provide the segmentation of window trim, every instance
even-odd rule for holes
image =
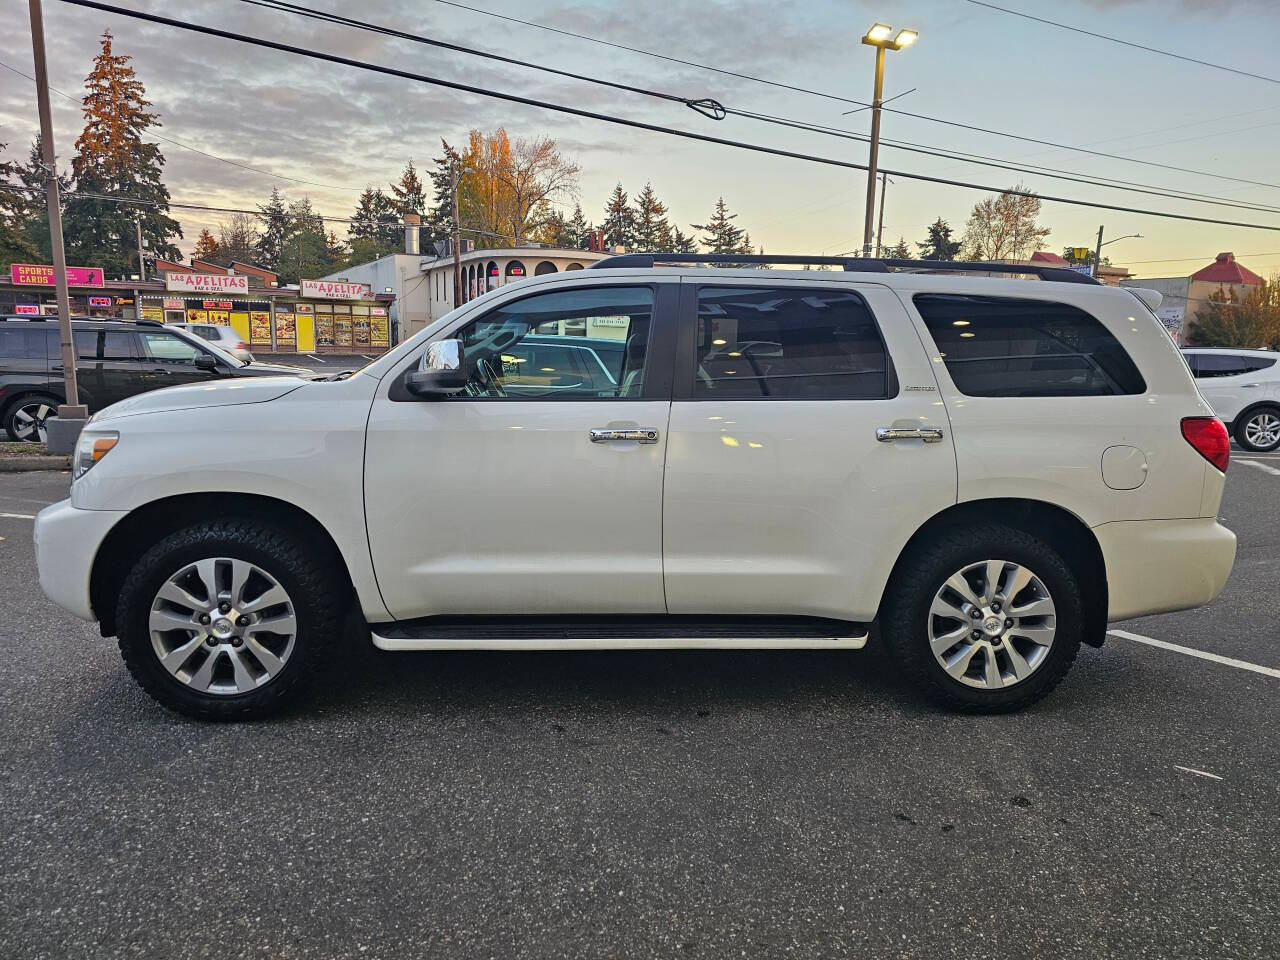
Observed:
[[[509,403],[516,402],[560,404],[574,402],[601,403],[627,403],[671,399],[675,332],[680,285],[677,278],[658,280],[603,277],[600,282],[564,284],[549,284],[500,301],[487,310],[470,312],[412,352],[412,362],[392,379],[387,396],[392,402],[489,403]],[[646,353],[645,375],[641,394],[637,396],[599,397],[560,394],[537,397],[471,397],[458,394],[432,400],[410,393],[404,384],[407,375],[416,369],[421,356],[430,342],[455,338],[460,330],[514,304],[536,296],[582,290],[610,289],[619,287],[649,289],[653,304]]]
[[[699,277],[684,279],[681,285],[678,337],[674,367],[675,383],[672,399],[687,402],[779,402],[796,403],[856,402],[871,403],[897,399],[902,393],[892,353],[879,318],[868,300],[856,286],[837,283],[821,283],[799,280],[782,281],[727,277],[722,282]],[[882,345],[886,361],[886,393],[884,397],[846,397],[842,396],[812,397],[777,396],[725,397],[694,395],[696,372],[698,328],[697,306],[699,293],[705,288],[729,288],[733,287],[748,289],[769,288],[788,291],[823,291],[854,295],[862,304],[873,324]]]
[[[919,319],[924,334],[928,336],[933,353],[941,358],[942,372],[956,395],[970,399],[995,400],[1082,400],[1115,399],[1123,397],[1146,396],[1150,390],[1146,377],[1122,342],[1101,319],[1088,309],[1063,299],[938,291],[916,291],[910,297],[911,307]],[[1098,325],[1116,344],[1133,367],[1141,383],[1141,389],[1135,392],[1068,394],[1038,393],[1025,396],[1010,395],[972,394],[964,391],[956,381],[946,357],[942,353],[928,321],[919,307],[918,300],[922,298],[944,298],[948,297],[977,300],[1043,304],[1049,307],[1065,307],[1080,313]],[[1115,379],[1097,363],[1090,354],[1068,354],[1084,358],[1110,384]],[[1024,359],[1038,359],[1033,354]]]

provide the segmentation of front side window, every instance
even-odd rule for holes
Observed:
[[[460,398],[581,399],[640,398],[653,310],[653,293],[650,287],[586,287],[533,295],[501,306],[461,329],[456,336],[463,341],[465,362],[471,376]]]
[[[128,361],[136,359],[134,351],[134,341],[136,335],[128,331],[112,330],[106,330],[103,334],[103,347],[102,360],[107,361]]]
[[[1013,298],[918,294],[912,300],[925,321],[956,388],[965,395],[979,397],[1062,397],[1142,394],[1146,390],[1145,380],[1119,342],[1097,319],[1076,307],[1054,302]]]
[[[891,395],[891,375],[886,349],[868,305],[856,291],[793,286],[783,287],[708,287],[700,287],[697,298],[697,365],[692,394],[696,399],[882,399]]]
[[[1238,376],[1269,368],[1275,365],[1276,360],[1272,358],[1224,354],[1194,354],[1193,368],[1195,377],[1199,379]]]
[[[146,356],[149,360],[163,364],[194,365],[197,357],[201,355],[200,351],[193,345],[175,336],[165,333],[140,333],[141,338]]]

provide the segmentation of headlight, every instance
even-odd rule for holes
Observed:
[[[115,431],[96,431],[82,430],[79,436],[73,460],[73,481],[78,479],[111,451],[119,441],[119,434]]]

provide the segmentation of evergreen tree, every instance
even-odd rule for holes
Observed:
[[[26,187],[21,179],[19,166],[8,161],[0,161],[0,212],[4,213],[0,221],[0,268],[15,262],[31,262],[37,258],[37,252],[28,235],[27,226],[31,218],[29,212],[40,195],[11,187]],[[0,154],[8,145],[0,143]]]
[[[278,273],[284,246],[290,231],[287,209],[277,188],[273,188],[267,204],[258,206],[257,220],[262,224],[255,246],[255,261],[258,265]]]
[[[922,243],[917,244],[921,259],[932,260],[955,261],[962,245],[961,240],[952,240],[952,229],[940,216],[928,229],[926,240]]]
[[[621,245],[630,250],[635,240],[635,221],[634,214],[629,204],[629,198],[619,181],[605,206],[605,216],[600,228],[604,231],[605,245],[610,246]]]
[[[394,209],[398,217],[402,219],[407,214],[416,214],[424,217],[426,210],[426,202],[423,183],[419,177],[411,157],[398,182],[390,185]]]
[[[338,238],[335,232],[330,230],[326,239],[326,256],[331,266],[337,266],[347,262],[348,252],[346,244]]]
[[[192,254],[192,258],[209,262],[216,262],[219,257],[219,245],[217,240],[207,228],[203,228],[197,238]]]
[[[43,164],[42,140],[38,133],[32,143],[26,164],[15,168],[16,180],[24,189],[17,194],[25,199],[25,207],[14,209],[14,215],[26,239],[34,249],[36,262],[52,263],[52,250],[45,193],[46,176]],[[63,202],[64,214],[66,207],[65,198],[70,188],[69,178],[59,174],[59,189]]]
[[[884,248],[884,257],[892,259],[913,259],[910,249],[910,245],[904,240],[906,239],[901,236],[896,246]]]
[[[278,272],[283,283],[297,283],[301,278],[312,279],[330,272],[331,264],[323,221],[312,209],[309,197],[289,204],[287,211],[289,230],[284,242],[278,267],[269,268]]]
[[[586,220],[580,205],[575,203],[573,213],[568,223],[569,242],[565,245],[570,248],[586,250],[589,246],[590,234],[593,228],[592,224]]]
[[[683,234],[678,227],[673,229],[670,249],[672,252],[687,253],[697,253],[699,248],[695,238],[692,236]]]
[[[704,231],[705,235],[701,242],[709,248],[709,252],[715,254],[740,254],[752,252],[749,236],[743,229],[734,225],[732,221],[737,218],[737,214],[730,214],[722,196],[717,201],[711,218],[703,225],[693,224],[693,229]]]
[[[114,54],[110,32],[103,33],[100,52],[86,81],[83,101],[84,129],[75,144],[77,152],[72,161],[72,176],[76,193],[134,198],[143,202],[137,206],[104,200],[80,199],[69,205],[63,222],[68,261],[101,264],[108,274],[127,274],[138,271],[135,219],[140,222],[143,235],[155,255],[174,260],[180,255],[171,238],[183,236],[178,222],[168,216],[169,194],[160,177],[164,159],[157,144],[142,140],[148,129],[161,124],[130,64],[131,56]]]
[[[635,199],[633,243],[634,250],[644,252],[667,251],[671,245],[672,237],[671,226],[666,215],[669,209],[657,197],[650,183],[646,183],[644,189]]]
[[[354,262],[377,259],[400,250],[400,233],[399,220],[393,202],[379,189],[367,187],[360,198],[348,230],[348,235],[354,257],[363,257]]]
[[[429,175],[433,190],[432,204],[424,220],[424,249],[432,249],[435,244],[449,240],[452,236],[453,226],[451,176],[450,170],[452,148],[442,139],[443,155],[434,159]]]
[[[549,244],[556,247],[569,248],[574,248],[574,236],[571,222],[565,218],[562,212],[551,207],[545,212],[539,211],[538,227],[533,232],[532,239],[538,242]]]

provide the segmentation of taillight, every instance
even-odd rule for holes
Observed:
[[[247,349],[247,345],[242,341],[238,341],[235,349],[242,350]]]
[[[1226,472],[1230,459],[1230,444],[1228,432],[1221,420],[1215,417],[1188,417],[1181,420],[1181,430],[1184,437],[1193,448],[1220,471]]]

